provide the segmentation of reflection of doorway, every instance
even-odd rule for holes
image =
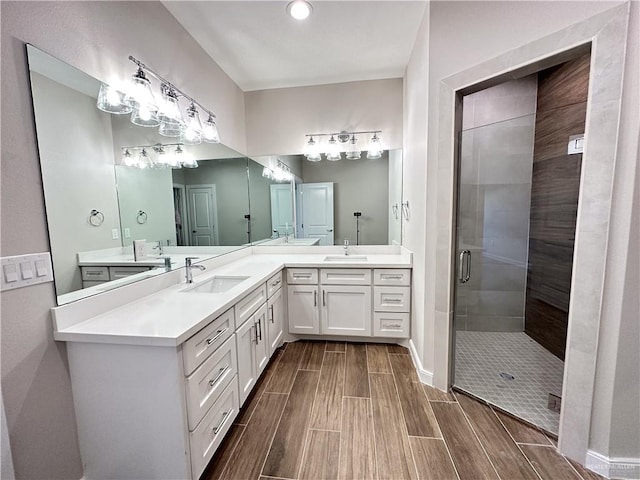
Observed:
[[[187,245],[186,231],[186,223],[187,219],[186,210],[186,190],[184,185],[178,184],[173,184],[173,200],[175,221],[176,239],[176,246],[183,246]]]
[[[334,210],[333,183],[311,183],[299,184],[299,193],[298,198],[300,205],[301,218],[299,221],[301,228],[303,238],[320,238],[319,245],[334,245]]]
[[[292,188],[290,183],[284,184],[270,184],[270,192],[272,229],[272,233],[277,232],[279,236],[293,233],[293,205]]]
[[[217,221],[217,206],[215,185],[209,185],[187,186],[188,212],[188,228],[190,243],[191,246],[210,246],[219,244]]]

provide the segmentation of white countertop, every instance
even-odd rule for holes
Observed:
[[[411,268],[411,254],[367,254],[367,262],[355,262],[346,257],[344,261],[325,261],[327,252],[320,253],[252,254],[218,267],[201,272],[194,269],[194,284],[188,285],[183,280],[153,293],[62,328],[58,328],[59,323],[54,320],[54,336],[56,340],[101,343],[166,346],[178,346],[283,268],[289,267],[336,268]],[[224,293],[200,293],[183,291],[207,280],[214,276],[248,276],[249,278]],[[54,308],[54,318],[62,313],[63,309],[74,308],[72,305]],[[85,303],[93,299],[85,299]]]

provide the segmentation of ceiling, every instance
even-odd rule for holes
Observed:
[[[164,5],[211,57],[244,91],[403,77],[426,6],[426,1],[344,1],[310,0],[313,6],[313,14],[304,21],[296,21],[288,15],[286,9],[288,1],[163,1]]]

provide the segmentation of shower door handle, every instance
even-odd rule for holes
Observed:
[[[471,254],[470,250],[462,250],[459,255],[459,279],[460,283],[465,283],[469,281],[471,272]]]

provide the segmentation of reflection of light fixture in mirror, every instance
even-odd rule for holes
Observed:
[[[153,167],[153,162],[146,148],[142,148],[140,151],[138,158],[137,164],[138,168],[144,169]]]
[[[293,181],[294,177],[289,166],[278,159],[277,164],[273,169],[264,166],[262,176],[270,179],[277,182],[289,182]]]
[[[377,159],[381,158],[383,149],[382,148],[380,140],[375,132],[370,141],[367,152],[367,159]]]
[[[210,143],[218,143],[220,142],[218,130],[215,121],[215,116],[210,113],[207,120],[203,126],[203,138],[205,142]]]
[[[341,153],[337,141],[332,134],[328,142],[326,153],[326,159],[329,161],[339,161],[341,158]]]
[[[182,142],[193,145],[202,143],[203,135],[202,125],[199,118],[199,114],[193,102],[187,109],[187,117],[181,137]]]
[[[361,156],[361,152],[357,145],[358,140],[353,134],[349,142],[347,148],[346,155],[346,159],[351,160],[360,159]]]
[[[126,102],[126,94],[117,89],[115,86],[102,83],[99,92],[97,102],[97,107],[104,112],[114,114],[126,114],[131,113],[133,109],[131,105]]]
[[[199,164],[182,148],[184,144],[178,143],[170,143],[164,144],[158,143],[153,145],[145,145],[121,147],[122,152],[121,165],[129,167],[135,167],[143,169],[150,168],[161,169],[170,168],[179,168],[183,167],[190,168],[197,168]]]
[[[132,167],[137,166],[137,159],[132,155],[131,151],[127,148],[123,150],[121,162],[124,166]]]
[[[153,167],[159,169],[164,169],[170,167],[170,161],[169,157],[166,152],[163,145],[157,144],[152,147],[154,152],[156,156],[156,160],[154,163]]]
[[[294,0],[287,5],[287,11],[290,16],[297,20],[303,20],[309,17],[313,10],[312,5],[308,2],[304,0]]]

